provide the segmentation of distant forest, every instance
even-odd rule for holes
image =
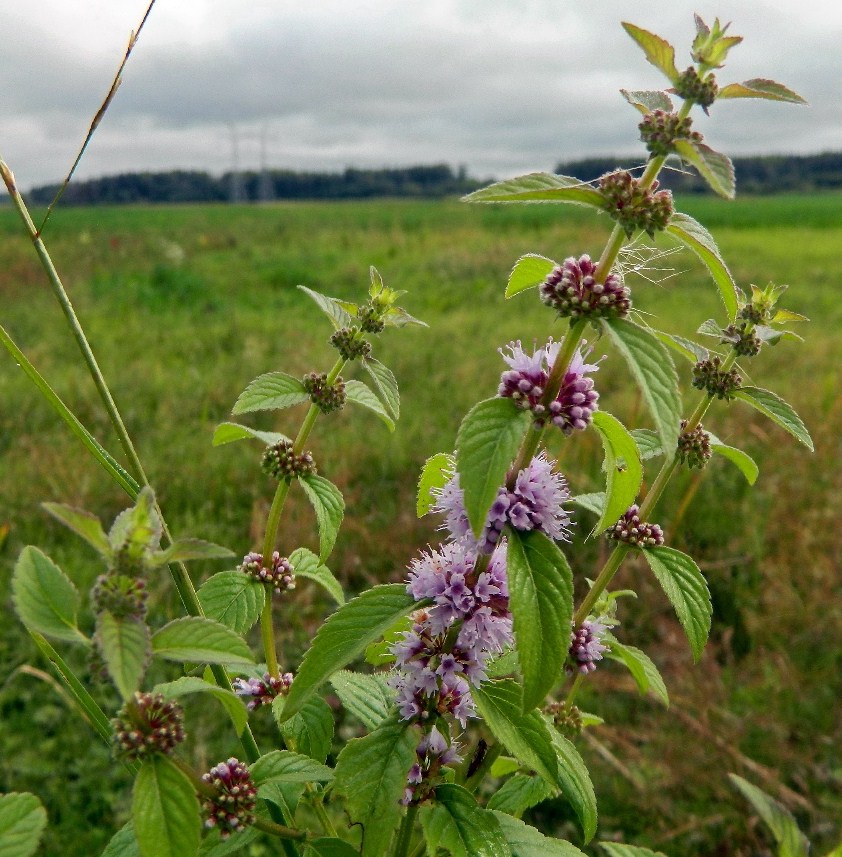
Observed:
[[[439,164],[375,170],[349,168],[338,173],[273,170],[227,173],[218,177],[202,171],[182,171],[130,173],[71,183],[64,196],[64,203],[72,205],[147,203],[252,202],[278,200],[334,200],[384,197],[439,198],[463,195],[487,183],[468,176],[464,167],[455,172],[449,165]],[[811,156],[763,156],[734,158],[738,192],[744,194],[799,192],[842,188],[842,153],[825,153]],[[556,172],[590,181],[617,167],[632,168],[641,164],[629,158],[598,157],[558,163]],[[662,175],[661,185],[683,193],[709,193],[708,188],[695,173],[667,169]],[[49,185],[32,189],[26,196],[30,204],[47,205],[55,195],[59,185]]]

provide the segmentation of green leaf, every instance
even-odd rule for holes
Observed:
[[[606,502],[600,519],[594,528],[593,533],[600,533],[616,522],[635,501],[642,482],[643,470],[634,439],[616,418],[604,411],[598,410],[592,416],[592,423],[599,433],[602,441],[605,456],[604,465],[606,476]]]
[[[698,567],[691,557],[677,550],[664,546],[650,548],[642,552],[664,591],[672,604],[690,643],[695,661],[699,661],[710,630],[712,611],[710,595],[706,581]]]
[[[664,345],[647,329],[622,318],[603,319],[603,329],[607,331],[614,344],[623,356],[645,399],[652,415],[663,448],[673,450],[677,444],[681,419],[681,402],[678,385],[678,378],[672,359]]]
[[[107,558],[111,556],[111,547],[99,519],[89,512],[63,504],[55,503],[43,503],[42,506],[46,511],[89,543],[98,553]]]
[[[129,822],[122,827],[111,839],[100,857],[140,857],[140,852],[131,822]]]
[[[430,511],[434,503],[434,491],[440,490],[452,477],[455,470],[455,460],[452,455],[445,453],[439,453],[426,460],[422,468],[418,484],[416,507],[417,517],[421,518]]]
[[[368,372],[382,401],[390,415],[397,421],[400,414],[400,399],[399,390],[396,378],[389,368],[377,360],[371,357],[364,357],[362,361],[363,368]]]
[[[327,837],[323,837],[311,841],[307,844],[307,848],[305,852],[305,857],[359,857],[359,851],[347,842],[339,838]]]
[[[280,433],[260,431],[240,424],[225,422],[216,427],[211,445],[217,447],[228,443],[246,439],[256,439],[269,446],[273,445],[283,440],[290,441],[288,437]]]
[[[535,771],[552,787],[559,787],[558,763],[550,735],[550,730],[538,711],[523,713],[521,701],[521,690],[518,684],[510,679],[482,683],[480,688],[472,688],[472,693],[477,709],[491,731],[501,744],[527,768]]]
[[[262,756],[249,766],[253,781],[258,786],[273,781],[296,783],[326,782],[334,778],[334,772],[330,768],[317,762],[308,756],[287,750],[274,750]]]
[[[197,853],[200,841],[200,828],[199,805],[193,785],[181,771],[165,756],[156,755],[142,765],[134,784],[132,807],[132,821],[135,835],[142,857],[192,857]]]
[[[152,644],[153,654],[164,659],[182,662],[193,662],[215,664],[248,664],[255,663],[247,643],[235,632],[219,622],[205,617],[188,616],[180,618],[172,621],[152,635]]]
[[[446,848],[453,857],[511,857],[512,853],[503,835],[500,824],[495,814],[480,807],[471,793],[461,786],[453,784],[442,784],[435,789],[436,803],[434,811],[423,816],[424,831],[428,846],[428,853],[434,853],[441,847]]]
[[[771,831],[779,847],[777,857],[808,857],[810,850],[810,843],[800,830],[792,814],[780,803],[746,780],[734,774],[728,774],[731,781],[751,804]]]
[[[701,360],[709,359],[709,350],[688,339],[674,334],[669,334],[665,332],[651,329],[652,334],[674,351],[682,356],[693,364]]]
[[[299,482],[314,509],[318,525],[320,546],[319,559],[323,562],[332,551],[344,516],[344,500],[338,488],[328,480],[315,474],[309,474],[298,478]]]
[[[0,857],[30,857],[36,850],[47,821],[47,815],[38,798],[32,794],[12,792],[0,795]]]
[[[284,409],[309,400],[309,396],[301,380],[281,372],[276,371],[263,374],[252,381],[237,399],[232,410],[233,415],[262,410]]]
[[[632,91],[621,89],[620,91],[623,96],[629,103],[640,111],[644,116],[656,110],[660,110],[670,113],[674,110],[673,102],[665,92],[661,91]]]
[[[480,536],[490,508],[518,451],[522,440],[531,422],[530,412],[518,409],[510,398],[492,398],[480,402],[472,408],[462,421],[456,438],[456,460],[468,518],[475,535]]]
[[[554,542],[540,531],[521,532],[508,527],[507,570],[509,594],[509,608],[513,616],[513,631],[523,675],[523,710],[528,711],[543,704],[545,697],[560,680],[569,648],[573,611],[573,586],[572,573],[564,555]]]
[[[299,711],[305,702],[325,680],[361,655],[369,644],[375,641],[399,619],[420,606],[407,592],[404,584],[389,584],[375,587],[364,592],[341,607],[322,624],[304,657],[285,701],[282,719],[286,719]]]
[[[318,696],[309,697],[299,711],[285,720],[284,711],[286,700],[282,695],[273,699],[273,715],[286,744],[291,750],[309,757],[321,763],[325,762],[330,751],[334,732],[333,712],[325,700]]]
[[[655,432],[647,429],[633,429],[630,433],[634,439],[638,449],[641,460],[646,460],[663,455],[663,450],[660,438]]]
[[[675,49],[671,44],[662,38],[646,30],[629,23],[623,21],[622,26],[631,37],[643,50],[648,61],[657,68],[674,84],[678,83],[679,73],[675,64]]]
[[[242,699],[230,690],[208,682],[196,676],[184,676],[174,681],[157,685],[153,688],[154,692],[162,694],[166,699],[179,699],[187,694],[200,693],[209,694],[220,702],[229,716],[236,730],[237,734],[241,735],[246,726],[248,715],[246,707]]]
[[[494,812],[503,834],[511,850],[512,857],[586,857],[583,853],[570,842],[545,836],[538,830],[503,812]]]
[[[184,562],[196,560],[225,559],[233,557],[234,553],[228,548],[203,540],[194,538],[177,539],[167,548],[155,557],[156,561],[161,564],[167,564],[173,562]]]
[[[723,330],[716,321],[717,320],[711,318],[704,321],[697,330],[697,333],[719,339],[723,338]],[[738,341],[740,336],[736,335],[734,341]]]
[[[732,322],[735,318],[738,308],[736,285],[711,234],[699,223],[688,215],[676,212],[672,217],[665,231],[675,237],[695,253],[707,267],[720,292],[728,317]]]
[[[250,575],[240,571],[224,571],[212,576],[202,585],[197,594],[206,617],[221,623],[239,634],[244,634],[253,627],[258,620],[265,604],[266,593],[264,585]]]
[[[719,439],[709,432],[710,438],[710,444],[712,452],[720,455],[727,459],[736,465],[750,485],[754,484],[759,474],[759,468],[755,461],[746,453],[740,449],[723,444]]]
[[[400,799],[406,784],[406,776],[416,758],[415,751],[419,738],[418,731],[395,718],[388,720],[367,736],[349,741],[338,756],[335,771],[334,792],[346,797],[346,809],[352,822],[361,824],[363,829],[363,843],[361,853],[364,857],[381,857],[388,852],[389,843],[403,813]]]
[[[124,701],[129,698],[139,689],[150,657],[150,631],[143,620],[133,616],[117,617],[107,611],[102,611],[97,617],[96,638],[108,672]]]
[[[343,306],[343,302],[310,289],[302,285],[297,285],[299,289],[311,298],[328,318],[335,329],[338,330],[341,328],[350,326],[352,323],[352,317],[349,313]]]
[[[806,100],[792,90],[782,84],[771,80],[760,78],[755,78],[738,83],[729,84],[720,89],[717,98],[756,98],[800,104],[807,104]]]
[[[586,843],[590,841],[596,832],[598,818],[596,798],[591,780],[586,766],[574,745],[553,728],[548,726],[553,748],[557,756],[558,768],[558,783],[566,800],[571,804],[581,825]]]
[[[391,650],[395,643],[403,639],[405,633],[411,630],[413,623],[412,616],[403,616],[384,632],[382,639],[368,645],[365,650],[365,661],[373,666],[380,666],[393,663],[396,659]]]
[[[610,639],[610,658],[625,665],[628,669],[635,681],[641,694],[645,695],[649,690],[668,708],[669,700],[668,692],[660,673],[652,660],[642,651],[635,647],[622,644],[615,639]]]
[[[374,730],[386,719],[395,703],[395,692],[387,686],[381,676],[342,670],[332,675],[330,681],[344,708],[361,721],[368,730]]]
[[[677,140],[673,143],[676,153],[680,158],[694,166],[710,187],[717,193],[727,199],[733,199],[736,191],[734,167],[732,161],[725,155],[716,151],[702,142],[686,140]]]
[[[345,604],[345,597],[341,585],[327,566],[321,563],[318,557],[311,551],[305,548],[298,548],[290,554],[289,560],[297,577],[312,580],[324,588],[339,605]]]
[[[390,431],[394,431],[395,427],[394,421],[379,398],[365,383],[355,380],[350,380],[345,382],[345,390],[347,401],[361,405],[376,414],[386,425]]]
[[[210,832],[203,838],[199,852],[200,857],[228,857],[232,854],[238,853],[242,857],[242,849],[264,835],[257,827],[249,827],[230,835],[227,839],[222,840],[218,830]]]
[[[605,492],[591,492],[574,496],[570,498],[571,502],[599,516],[603,514],[605,506],[606,495]]]
[[[533,173],[493,184],[463,197],[463,201],[474,203],[503,203],[516,202],[539,203],[568,203],[588,205],[602,209],[603,201],[602,195],[587,183],[575,178],[548,173]]]
[[[490,678],[503,678],[511,676],[519,676],[521,672],[517,650],[513,648],[510,648],[489,661],[486,672]]]
[[[427,323],[414,317],[402,308],[393,306],[389,308],[383,318],[384,323],[388,327],[402,328],[411,325],[416,325],[426,327],[430,327]]]
[[[114,521],[108,533],[109,542],[114,553],[121,550],[129,561],[141,561],[148,552],[158,549],[163,530],[162,520],[156,506],[154,494],[149,486],[145,486],[136,497],[135,505],[121,512]]]
[[[765,415],[812,451],[814,451],[814,445],[809,433],[799,416],[789,404],[774,393],[761,388],[748,386],[739,388],[733,392],[734,397],[743,401]]]
[[[518,773],[506,780],[494,793],[488,801],[487,808],[519,818],[525,810],[535,806],[545,800],[558,794],[558,789],[549,785],[543,778]]]
[[[47,637],[73,642],[88,643],[88,638],[77,629],[76,618],[79,599],[78,593],[73,583],[50,558],[36,547],[27,546],[22,551],[15,566],[12,581],[13,604],[21,622],[31,631],[37,631]]]
[[[519,293],[528,289],[536,287],[542,283],[557,265],[555,261],[544,256],[533,254],[528,254],[521,257],[515,264],[510,274],[505,293],[505,297],[510,298]]]
[[[622,843],[604,842],[599,842],[600,847],[605,850],[609,857],[666,857],[662,852],[654,852],[649,849]]]

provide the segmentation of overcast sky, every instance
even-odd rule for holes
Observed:
[[[643,151],[636,141],[638,115],[618,94],[619,88],[662,88],[667,84],[619,26],[624,19],[664,36],[676,45],[679,69],[688,66],[694,10],[707,20],[732,21],[731,33],[746,37],[719,75],[720,83],[756,77],[774,77],[808,98],[810,108],[744,99],[715,104],[712,117],[695,120],[710,144],[730,154],[809,153],[842,149],[842,3],[822,0],[474,0],[158,0],[125,71],[123,84],[76,174],[88,178],[125,171],[197,168],[221,174],[234,164],[236,137],[239,167],[259,169],[263,150],[269,167],[320,170],[442,162],[466,166],[472,175],[502,177],[554,167],[557,161],[597,154],[623,154]],[[0,151],[23,188],[59,180],[68,169],[122,57],[128,35],[140,20],[149,0],[0,0]]]

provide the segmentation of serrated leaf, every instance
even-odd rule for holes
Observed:
[[[166,699],[179,699],[184,696],[195,693],[202,693],[209,694],[220,702],[225,709],[231,720],[238,735],[242,734],[247,722],[248,714],[246,707],[242,699],[230,690],[208,682],[196,676],[184,676],[174,681],[157,685],[153,688],[154,692],[162,694]]]
[[[765,415],[813,452],[814,447],[811,437],[800,417],[788,403],[772,392],[758,387],[741,387],[733,392],[734,397],[748,404]]]
[[[110,557],[112,552],[110,544],[99,519],[94,515],[82,509],[75,508],[68,505],[56,503],[43,503],[42,507],[51,515],[86,541],[99,553],[106,558]]]
[[[614,344],[623,356],[642,393],[654,420],[663,449],[674,449],[677,443],[681,419],[681,399],[679,393],[677,372],[670,356],[664,345],[647,329],[622,318],[603,319],[603,329],[607,331]]]
[[[401,583],[374,587],[364,592],[341,607],[326,620],[318,630],[311,646],[304,657],[285,701],[282,719],[286,719],[299,711],[305,702],[325,680],[361,655],[369,644],[375,641],[397,621],[411,611],[420,607],[422,603],[416,602]]]
[[[107,611],[102,611],[97,617],[96,640],[108,672],[119,692],[124,700],[129,699],[140,686],[151,654],[149,629],[143,620],[132,616],[117,617]]]
[[[546,836],[535,828],[503,812],[494,812],[504,837],[509,845],[513,857],[586,857],[583,853],[570,842]]]
[[[807,317],[799,313],[785,309],[778,309],[771,320],[773,324],[782,324],[792,322],[810,321]]]
[[[596,832],[598,817],[595,792],[586,766],[574,745],[553,728],[549,728],[553,748],[556,754],[558,766],[558,782],[564,797],[573,807],[583,831],[585,843],[589,842]]]
[[[591,492],[570,497],[570,502],[595,514],[601,516],[605,507],[605,502],[606,496],[605,492]]]
[[[540,172],[526,175],[496,183],[463,197],[463,201],[474,203],[503,203],[516,202],[539,203],[570,203],[587,205],[602,209],[603,201],[602,195],[587,183],[572,177]]]
[[[732,161],[725,155],[713,149],[702,142],[681,139],[674,142],[674,148],[676,153],[680,158],[693,166],[712,189],[717,193],[727,199],[733,199],[736,191],[734,167]]]
[[[339,838],[327,837],[323,837],[308,842],[304,857],[359,857],[359,851],[347,842]]]
[[[600,842],[599,845],[610,857],[667,857],[661,852],[654,852],[649,849],[624,843]]]
[[[193,857],[198,851],[200,840],[200,828],[199,805],[193,786],[184,774],[166,756],[156,755],[143,763],[134,784],[132,807],[132,822],[138,846],[142,857]]]
[[[500,824],[495,814],[480,807],[471,793],[461,786],[453,784],[442,784],[435,789],[436,805],[432,813],[426,813],[422,820],[429,852],[434,853],[443,846],[454,857],[511,857],[512,853],[502,833]]]
[[[310,397],[301,380],[281,372],[276,371],[263,374],[252,381],[240,395],[232,408],[232,414],[240,414],[254,411],[283,409],[308,401]]]
[[[157,508],[153,491],[149,486],[144,486],[136,497],[135,505],[121,512],[114,521],[108,533],[108,538],[112,551],[122,553],[129,562],[141,561],[149,552],[158,549],[163,530],[163,524]]]
[[[736,286],[729,270],[723,259],[712,235],[699,223],[688,215],[676,212],[672,217],[665,231],[678,239],[696,254],[707,267],[720,292],[729,320],[735,320],[738,306]]]
[[[564,555],[554,542],[540,531],[522,532],[508,527],[507,565],[509,608],[513,617],[513,631],[523,677],[523,710],[528,711],[543,704],[545,697],[560,680],[569,648],[573,611],[573,582],[572,573]]]
[[[672,101],[666,93],[662,91],[642,91],[621,89],[620,91],[626,101],[637,109],[645,116],[655,110],[661,110],[669,113],[673,112],[674,107]]]
[[[15,609],[22,623],[31,631],[36,631],[47,637],[73,642],[88,643],[88,638],[77,628],[76,617],[79,600],[78,593],[73,583],[51,559],[36,547],[27,546],[22,551],[15,566],[12,581],[12,592]]]
[[[368,372],[382,401],[390,415],[397,421],[400,414],[400,396],[397,381],[391,370],[382,363],[371,357],[362,358],[363,368]]]
[[[509,276],[505,294],[505,298],[510,298],[519,293],[528,289],[536,287],[542,283],[557,265],[555,261],[546,257],[535,254],[526,254],[517,260]]]
[[[140,851],[136,840],[131,822],[127,822],[111,839],[100,857],[141,857]]]
[[[628,669],[635,681],[641,694],[645,695],[649,690],[667,707],[669,707],[669,699],[668,692],[659,671],[652,660],[642,651],[635,647],[622,644],[615,639],[611,639],[609,657],[614,660],[625,665]]]
[[[673,606],[677,616],[688,638],[695,662],[701,657],[710,629],[712,610],[709,590],[705,579],[698,567],[691,557],[677,550],[664,546],[659,546],[642,551],[650,567]]]
[[[353,823],[361,823],[363,830],[363,841],[361,853],[364,857],[381,857],[388,852],[389,843],[404,811],[400,803],[409,770],[416,758],[415,751],[419,737],[417,730],[395,719],[389,719],[367,736],[349,741],[338,756],[335,772],[334,792],[345,796],[346,809]]]
[[[363,723],[369,731],[374,730],[386,719],[395,704],[395,691],[387,686],[381,676],[353,672],[342,670],[332,675],[330,681],[344,708]]]
[[[531,422],[530,412],[518,409],[510,398],[492,398],[480,402],[472,408],[462,421],[456,438],[456,463],[468,518],[475,535],[480,536],[490,508],[518,451],[522,440]]]
[[[345,504],[341,493],[335,485],[325,478],[314,474],[310,474],[299,477],[298,481],[308,498],[315,512],[319,534],[319,558],[322,563],[331,552],[336,540],[344,515]]]
[[[310,289],[302,285],[297,285],[299,289],[311,298],[328,318],[335,329],[338,330],[341,328],[350,326],[352,323],[352,318],[348,311],[342,306],[343,302]]]
[[[390,307],[382,318],[386,326],[400,328],[410,325],[416,325],[426,327],[430,327],[427,323],[413,316],[401,307]]]
[[[287,750],[276,750],[263,755],[249,766],[250,772],[255,785],[259,787],[265,783],[274,781],[292,783],[328,782],[335,776],[333,770],[305,755]]]
[[[296,577],[312,580],[324,588],[339,605],[345,604],[345,597],[340,583],[326,565],[322,564],[317,556],[311,551],[305,548],[298,548],[290,554],[289,561],[293,568]]]
[[[235,632],[221,623],[206,617],[187,616],[174,620],[153,634],[151,642],[154,655],[168,660],[214,664],[250,664],[254,662],[250,649],[244,640]]]
[[[800,104],[807,104],[805,99],[784,85],[768,79],[755,78],[738,83],[732,83],[725,86],[719,91],[717,98],[756,98]]]
[[[641,460],[646,460],[663,455],[663,449],[660,438],[655,432],[647,429],[634,429],[629,432],[636,443],[640,456]]]
[[[535,806],[545,800],[558,794],[558,789],[551,786],[541,777],[517,773],[505,781],[494,793],[489,800],[487,806],[489,810],[499,811],[518,818],[522,815],[525,810]]]
[[[416,514],[419,519],[430,512],[435,501],[434,492],[443,488],[453,475],[455,471],[455,459],[452,455],[445,453],[438,453],[425,461],[419,477],[416,504]]]
[[[28,793],[17,793],[13,792],[0,795],[0,857],[30,857],[36,850],[47,821],[46,812],[36,796]]]
[[[379,398],[365,383],[355,380],[350,380],[345,382],[345,390],[347,401],[363,406],[377,415],[386,425],[390,431],[394,431],[395,427],[394,421]]]
[[[747,481],[750,485],[754,484],[759,474],[759,468],[755,461],[746,453],[740,449],[723,444],[720,440],[710,433],[710,444],[712,452],[722,456],[736,465]]]
[[[521,670],[517,651],[512,647],[489,661],[486,672],[490,678],[503,678],[511,676],[520,676]]]
[[[690,340],[683,337],[650,328],[651,332],[662,342],[667,346],[693,364],[702,360],[708,359],[710,355],[709,351],[705,348]]]
[[[405,633],[411,630],[413,622],[412,616],[403,616],[385,631],[382,639],[367,646],[365,650],[365,661],[373,666],[381,666],[392,663],[396,660],[395,655],[390,651],[394,644],[403,639]]]
[[[253,627],[258,620],[265,603],[266,593],[264,585],[250,575],[240,571],[224,571],[212,576],[202,585],[197,594],[206,617],[217,621],[240,634],[244,634]]]
[[[723,330],[715,319],[707,319],[697,328],[697,333],[711,337],[721,339],[723,335]]]
[[[226,839],[222,840],[219,831],[211,831],[203,838],[199,852],[200,857],[228,857],[232,854],[238,853],[242,857],[242,849],[262,836],[262,832],[257,827],[248,827],[232,834]]]
[[[230,549],[204,540],[194,538],[176,539],[166,550],[156,553],[153,558],[156,564],[162,565],[174,562],[185,562],[189,561],[230,558],[235,555]]]
[[[803,337],[791,331],[785,330],[780,330],[764,325],[755,325],[753,332],[761,341],[766,342],[773,346],[782,340],[789,340],[799,342],[804,342]]]
[[[325,762],[330,751],[334,732],[333,711],[323,698],[314,695],[308,698],[299,711],[291,717],[284,719],[285,698],[281,696],[274,698],[272,708],[273,716],[278,724],[282,737],[289,748],[321,763]]]
[[[678,83],[679,73],[675,64],[675,49],[670,43],[655,34],[627,22],[623,22],[622,26],[631,37],[643,50],[648,61],[657,68],[674,84]]]
[[[599,521],[594,528],[593,533],[600,533],[616,522],[635,501],[642,482],[643,470],[634,438],[616,418],[604,411],[598,410],[592,416],[592,423],[600,435],[605,455],[604,468],[606,475],[606,501]]]
[[[755,809],[772,833],[778,845],[778,857],[808,857],[810,850],[810,843],[800,830],[794,817],[784,806],[761,790],[741,777],[732,773],[728,775],[732,782]]]
[[[217,426],[213,436],[212,443],[214,447],[245,439],[256,439],[269,446],[273,445],[283,440],[287,441],[291,440],[287,436],[280,433],[261,431],[239,424],[226,422]]]

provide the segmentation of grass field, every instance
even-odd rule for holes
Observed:
[[[402,389],[402,417],[393,435],[369,413],[348,411],[319,423],[312,444],[321,471],[341,487],[349,509],[331,565],[348,590],[403,577],[407,561],[436,536],[436,522],[414,516],[414,482],[426,456],[452,448],[460,418],[477,399],[494,395],[502,363],[496,349],[512,339],[541,342],[562,328],[532,295],[506,302],[502,294],[511,265],[522,253],[599,255],[608,224],[572,207],[470,207],[457,203],[369,202],[332,204],[59,210],[44,234],[175,533],[211,539],[242,553],[257,546],[273,489],[258,467],[260,449],[245,443],[212,449],[210,437],[248,381],[265,371],[326,371],[333,361],[327,322],[296,284],[355,301],[363,299],[370,263],[392,288],[408,290],[401,304],[431,327],[386,332],[374,353],[394,370]],[[756,413],[738,405],[716,408],[707,422],[723,440],[745,448],[760,464],[761,476],[752,490],[726,462],[716,461],[699,478],[683,473],[670,488],[660,518],[672,545],[692,554],[709,577],[715,603],[714,635],[700,664],[694,666],[669,606],[639,565],[625,568],[617,585],[634,585],[642,595],[623,612],[625,639],[647,651],[663,670],[673,701],[671,712],[637,695],[627,674],[613,665],[597,671],[582,702],[607,720],[581,748],[593,772],[600,804],[602,838],[618,835],[672,855],[759,855],[768,841],[724,775],[734,770],[788,803],[824,853],[842,837],[842,559],[836,530],[842,497],[839,302],[842,195],[743,199],[729,204],[701,197],[678,204],[710,227],[739,284],[790,283],[784,304],[812,319],[801,331],[808,342],[767,348],[751,367],[751,382],[776,391],[797,407],[817,442],[814,456]],[[39,510],[45,500],[81,505],[109,521],[126,503],[7,356],[0,354],[0,522],[0,600],[9,617],[0,632],[0,789],[40,793],[51,815],[46,854],[96,854],[128,811],[127,780],[49,682],[27,668],[45,669],[12,613],[7,582],[23,545],[39,544],[86,590],[100,570],[89,552]],[[85,424],[115,455],[118,446],[34,255],[11,210],[0,210],[0,321]],[[636,308],[662,319],[660,327],[689,337],[703,319],[722,316],[715,289],[694,256],[684,252],[663,257],[647,280],[630,274]],[[602,406],[634,426],[647,426],[645,412],[616,355],[596,341],[594,356],[609,353],[597,377]],[[551,446],[576,493],[599,489],[598,441],[590,433]],[[283,649],[293,665],[328,606],[310,591],[296,594],[296,619],[283,627]],[[292,501],[281,532],[284,545],[315,544],[312,515],[300,497]],[[607,548],[577,538],[568,553],[581,586]],[[563,802],[549,802],[534,812],[537,822],[576,837]],[[219,740],[213,723],[200,718],[193,726],[195,751],[213,761]],[[254,418],[257,427],[294,432],[301,415],[292,411]],[[167,616],[180,614],[167,579],[151,584]],[[258,733],[269,745],[270,724],[257,722]],[[117,699],[102,690],[102,704],[112,711]],[[688,388],[689,363],[677,367]],[[196,579],[220,568],[207,563]]]

